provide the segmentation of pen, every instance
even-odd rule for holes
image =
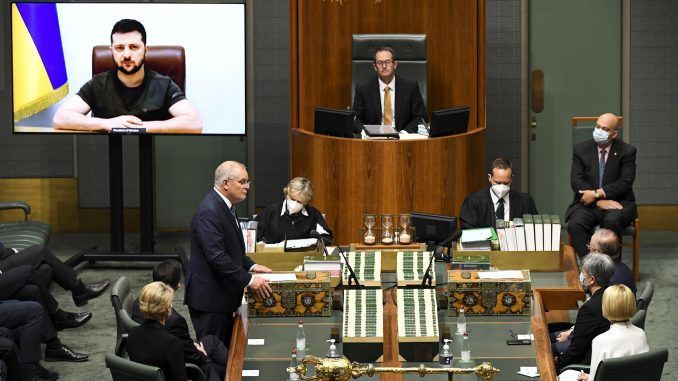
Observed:
[[[513,330],[511,329],[509,329],[510,332],[512,337],[514,340],[518,340],[517,336]]]

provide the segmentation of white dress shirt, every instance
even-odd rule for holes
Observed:
[[[397,118],[395,107],[395,76],[388,85],[384,83],[380,78],[378,80],[379,84],[381,104],[382,114],[382,118],[381,122],[383,125],[384,117],[384,106],[385,88],[388,86],[390,89],[390,94],[392,111],[393,119],[393,126],[395,126],[396,116]]]
[[[504,221],[510,221],[511,219],[510,212],[509,197],[509,193],[508,193],[503,197],[504,203]],[[494,193],[491,188],[489,190],[490,194],[493,204],[493,210],[497,211],[496,210],[498,205],[497,204],[499,200],[499,199]],[[517,217],[521,217],[523,216],[519,216]]]

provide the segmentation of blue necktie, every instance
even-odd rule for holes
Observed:
[[[602,188],[604,172],[605,168],[605,158],[606,150],[602,149],[600,153],[599,168],[599,188]]]

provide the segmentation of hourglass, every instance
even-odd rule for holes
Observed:
[[[373,229],[376,222],[376,216],[373,214],[365,214],[363,217],[363,222],[365,231],[363,235],[363,242],[366,244],[374,244],[376,241],[376,235]]]
[[[384,244],[389,244],[393,243],[394,239],[392,228],[393,228],[393,214],[385,214],[381,216],[381,228],[382,226],[381,242]]]
[[[409,244],[412,238],[410,228],[410,215],[405,213],[398,215],[398,223],[400,227],[399,238],[399,242],[402,244]]]

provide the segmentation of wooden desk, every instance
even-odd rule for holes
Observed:
[[[361,242],[362,214],[391,214],[419,212],[458,216],[462,202],[467,195],[482,188],[486,184],[485,147],[486,128],[476,128],[467,133],[451,136],[421,140],[381,141],[339,138],[322,135],[296,128],[292,128],[292,176],[303,176],[310,179],[315,189],[312,204],[325,214],[328,225],[332,228],[336,243]]]
[[[563,277],[554,285],[549,284],[548,278],[541,280],[535,286],[533,277],[533,286],[534,296],[532,314],[529,319],[535,338],[533,347],[535,351],[534,357],[500,356],[495,353],[487,353],[479,359],[490,361],[502,371],[496,379],[500,380],[505,377],[514,376],[517,365],[528,366],[538,366],[541,374],[541,380],[555,381],[557,377],[549,340],[546,312],[549,308],[555,310],[576,308],[576,300],[584,300],[584,294],[578,281],[579,271],[572,247],[566,245],[563,254],[563,265],[562,274],[548,273],[548,277],[558,276]],[[255,328],[261,328],[262,324],[280,328],[286,325],[290,327],[285,334],[277,335],[267,338],[267,340],[278,340],[282,337],[293,336],[296,331],[295,321],[288,318],[260,320],[253,323],[247,321],[246,310],[241,309],[241,313],[234,326],[226,380],[240,380],[246,357],[248,324],[255,324]],[[384,366],[412,366],[417,364],[402,364],[398,358],[397,325],[396,321],[397,309],[389,295],[385,295],[384,318]],[[335,311],[338,315],[322,320],[308,321],[306,325],[318,330],[327,330],[328,337],[332,327],[337,327],[341,324],[340,311]],[[274,357],[261,359],[259,364],[264,364],[271,368],[281,369],[289,363],[288,352],[281,352]],[[482,324],[496,325],[501,324],[525,324],[518,316],[515,322],[490,322],[491,318],[468,317],[468,321],[478,320]],[[321,342],[313,342],[312,354],[323,356],[326,349]],[[403,375],[383,374],[381,380],[398,381],[403,379]],[[439,315],[441,323],[449,326],[452,318],[445,317],[447,310],[440,310]],[[442,379],[431,375],[428,379]],[[462,379],[456,375],[454,379]],[[442,274],[445,268],[440,268]],[[472,348],[472,354],[476,353]]]

